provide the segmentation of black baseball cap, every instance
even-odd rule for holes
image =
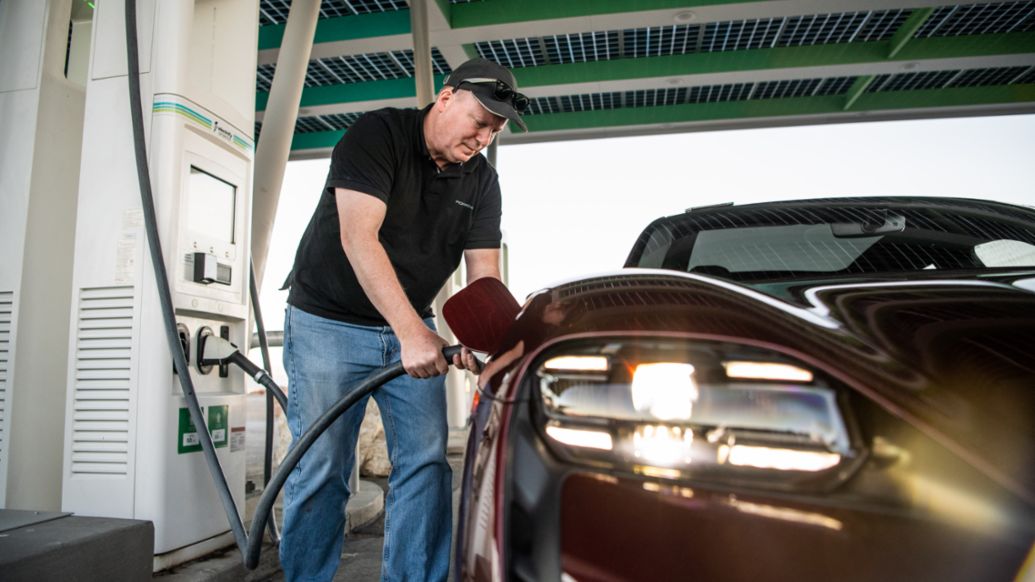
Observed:
[[[517,91],[516,79],[510,70],[490,60],[482,58],[476,58],[467,61],[452,71],[443,83],[456,89],[462,88],[471,91],[484,108],[495,115],[508,119],[525,131],[527,127],[521,118],[521,114],[527,106],[528,98]]]

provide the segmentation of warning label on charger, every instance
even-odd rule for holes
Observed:
[[[245,449],[246,437],[246,429],[243,425],[239,427],[232,427],[230,437],[230,451],[231,453],[243,450]]]

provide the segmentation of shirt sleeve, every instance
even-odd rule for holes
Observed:
[[[362,116],[350,126],[333,150],[331,164],[326,184],[326,189],[342,188],[358,191],[372,195],[387,203],[395,176],[395,158],[390,129],[382,117],[371,112]]]
[[[476,206],[475,214],[466,244],[464,249],[500,248],[502,237],[500,228],[502,212],[501,192],[497,175],[493,172],[481,194],[479,202]]]

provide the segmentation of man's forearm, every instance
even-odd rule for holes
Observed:
[[[424,326],[421,318],[412,307],[404,291],[381,243],[377,239],[361,238],[357,240],[343,241],[343,248],[361,286],[367,297],[397,335],[403,335],[417,326]]]

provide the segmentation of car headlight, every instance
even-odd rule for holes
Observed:
[[[609,465],[652,476],[712,480],[748,480],[754,483],[780,485],[826,474],[855,456],[846,420],[835,389],[811,368],[774,351],[717,341],[650,340],[638,338],[562,344],[544,354],[537,367],[542,429],[551,448],[572,461],[595,465]]]

